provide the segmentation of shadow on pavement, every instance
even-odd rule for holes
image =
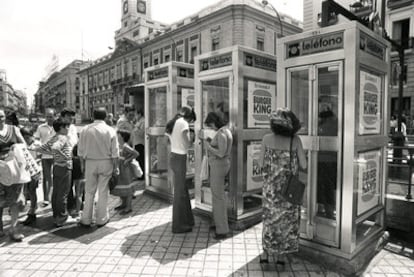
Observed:
[[[94,227],[88,228],[84,228],[77,226],[76,222],[71,223],[66,225],[62,227],[56,228],[53,223],[53,219],[50,217],[46,217],[42,218],[38,218],[37,222],[38,230],[43,231],[49,231],[49,232],[33,239],[27,243],[31,245],[53,243],[57,243],[72,240],[85,244],[89,244],[106,236],[118,230],[117,229],[105,226],[100,228]]]
[[[220,242],[220,241],[213,238],[214,232],[209,231],[209,226],[206,220],[195,215],[195,225],[193,228],[192,232],[176,234],[172,233],[171,228],[171,222],[154,227],[133,235],[126,237],[126,241],[121,246],[121,252],[125,255],[131,256],[132,258],[138,257],[149,256],[160,264],[165,265],[171,262],[176,261],[185,260],[191,258],[199,252],[212,246]],[[236,235],[236,232],[232,232],[226,239],[231,239],[233,235]]]

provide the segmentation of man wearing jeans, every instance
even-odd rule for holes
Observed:
[[[53,156],[49,154],[42,154],[41,157],[42,168],[43,178],[43,191],[44,199],[43,206],[48,206],[50,199],[50,194],[53,186],[52,177]],[[54,136],[55,132],[53,128],[53,123],[55,119],[55,111],[52,109],[47,109],[45,116],[47,121],[43,124],[39,125],[34,135],[35,139],[40,141],[42,145],[48,142],[50,138]]]
[[[96,225],[99,227],[104,226],[109,220],[109,216],[107,204],[109,193],[109,188],[108,183],[113,173],[119,175],[118,163],[119,153],[119,146],[116,131],[105,123],[106,111],[103,107],[94,111],[94,122],[83,128],[80,135],[78,146],[78,155],[81,160],[81,167],[85,174],[86,183],[85,184],[85,201],[84,208],[79,225],[89,227],[92,222],[95,193],[98,192],[98,200],[96,206]]]

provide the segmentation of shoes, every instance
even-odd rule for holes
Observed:
[[[285,266],[285,262],[280,260],[277,260],[276,264],[283,266]]]
[[[105,223],[101,224],[96,224],[97,227],[100,228],[106,225],[110,220],[108,219]]]
[[[34,224],[36,221],[36,215],[34,214],[28,214],[26,219],[20,223],[24,224],[22,225],[28,226]]]
[[[128,209],[130,210],[124,210],[120,212],[120,215],[126,215],[132,212],[132,209]]]
[[[85,228],[89,228],[92,226],[89,224],[84,224],[80,222],[77,223],[78,227]]]
[[[220,240],[225,239],[229,236],[226,234],[220,234],[214,233],[216,234],[212,237],[216,240]]]
[[[260,264],[268,264],[269,262],[268,258],[264,258],[260,257],[260,261],[259,259]]]
[[[50,204],[49,201],[44,201],[41,203],[41,207],[44,207],[42,208],[46,207]]]
[[[176,233],[183,233],[192,232],[192,228],[191,227],[183,230],[174,230],[171,232]]]
[[[123,205],[120,205],[116,207],[115,206],[114,210],[122,210],[127,206]]]
[[[17,242],[22,242],[24,238],[24,235],[20,233],[9,233],[9,236],[12,241]]]

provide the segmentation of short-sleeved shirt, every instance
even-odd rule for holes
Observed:
[[[55,134],[55,132],[52,126],[50,126],[46,123],[39,125],[34,135],[35,138],[39,140],[42,145],[47,143]],[[42,159],[52,159],[53,157],[52,155],[44,154],[41,155]]]
[[[182,118],[180,118],[176,120],[173,130],[170,137],[171,143],[171,152],[174,153],[179,154],[183,154],[183,155],[187,154],[188,148],[188,147],[183,140],[182,135],[184,131],[189,130],[189,125],[187,121]]]

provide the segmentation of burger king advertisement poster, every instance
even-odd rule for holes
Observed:
[[[247,128],[269,128],[269,116],[276,103],[275,102],[276,96],[275,89],[275,85],[267,83],[252,81],[248,81],[248,124]]]
[[[376,150],[372,151],[366,152],[358,154],[358,201],[357,214],[360,215],[365,212],[373,208],[379,204],[380,190],[380,168],[381,170],[380,161],[380,157],[381,155],[380,150]]]
[[[246,190],[249,191],[257,189],[261,189],[263,185],[263,180],[261,172],[261,168],[259,160],[260,158],[261,143],[259,142],[251,142],[247,147],[247,175]]]
[[[381,77],[361,70],[360,75],[360,97],[359,106],[360,104],[359,113],[359,135],[370,134],[380,134],[381,109],[381,100],[382,96],[381,89],[382,80]]]
[[[194,89],[184,88],[182,88],[181,93],[181,98],[182,106],[185,106],[194,108],[194,97],[195,97],[194,93]]]

